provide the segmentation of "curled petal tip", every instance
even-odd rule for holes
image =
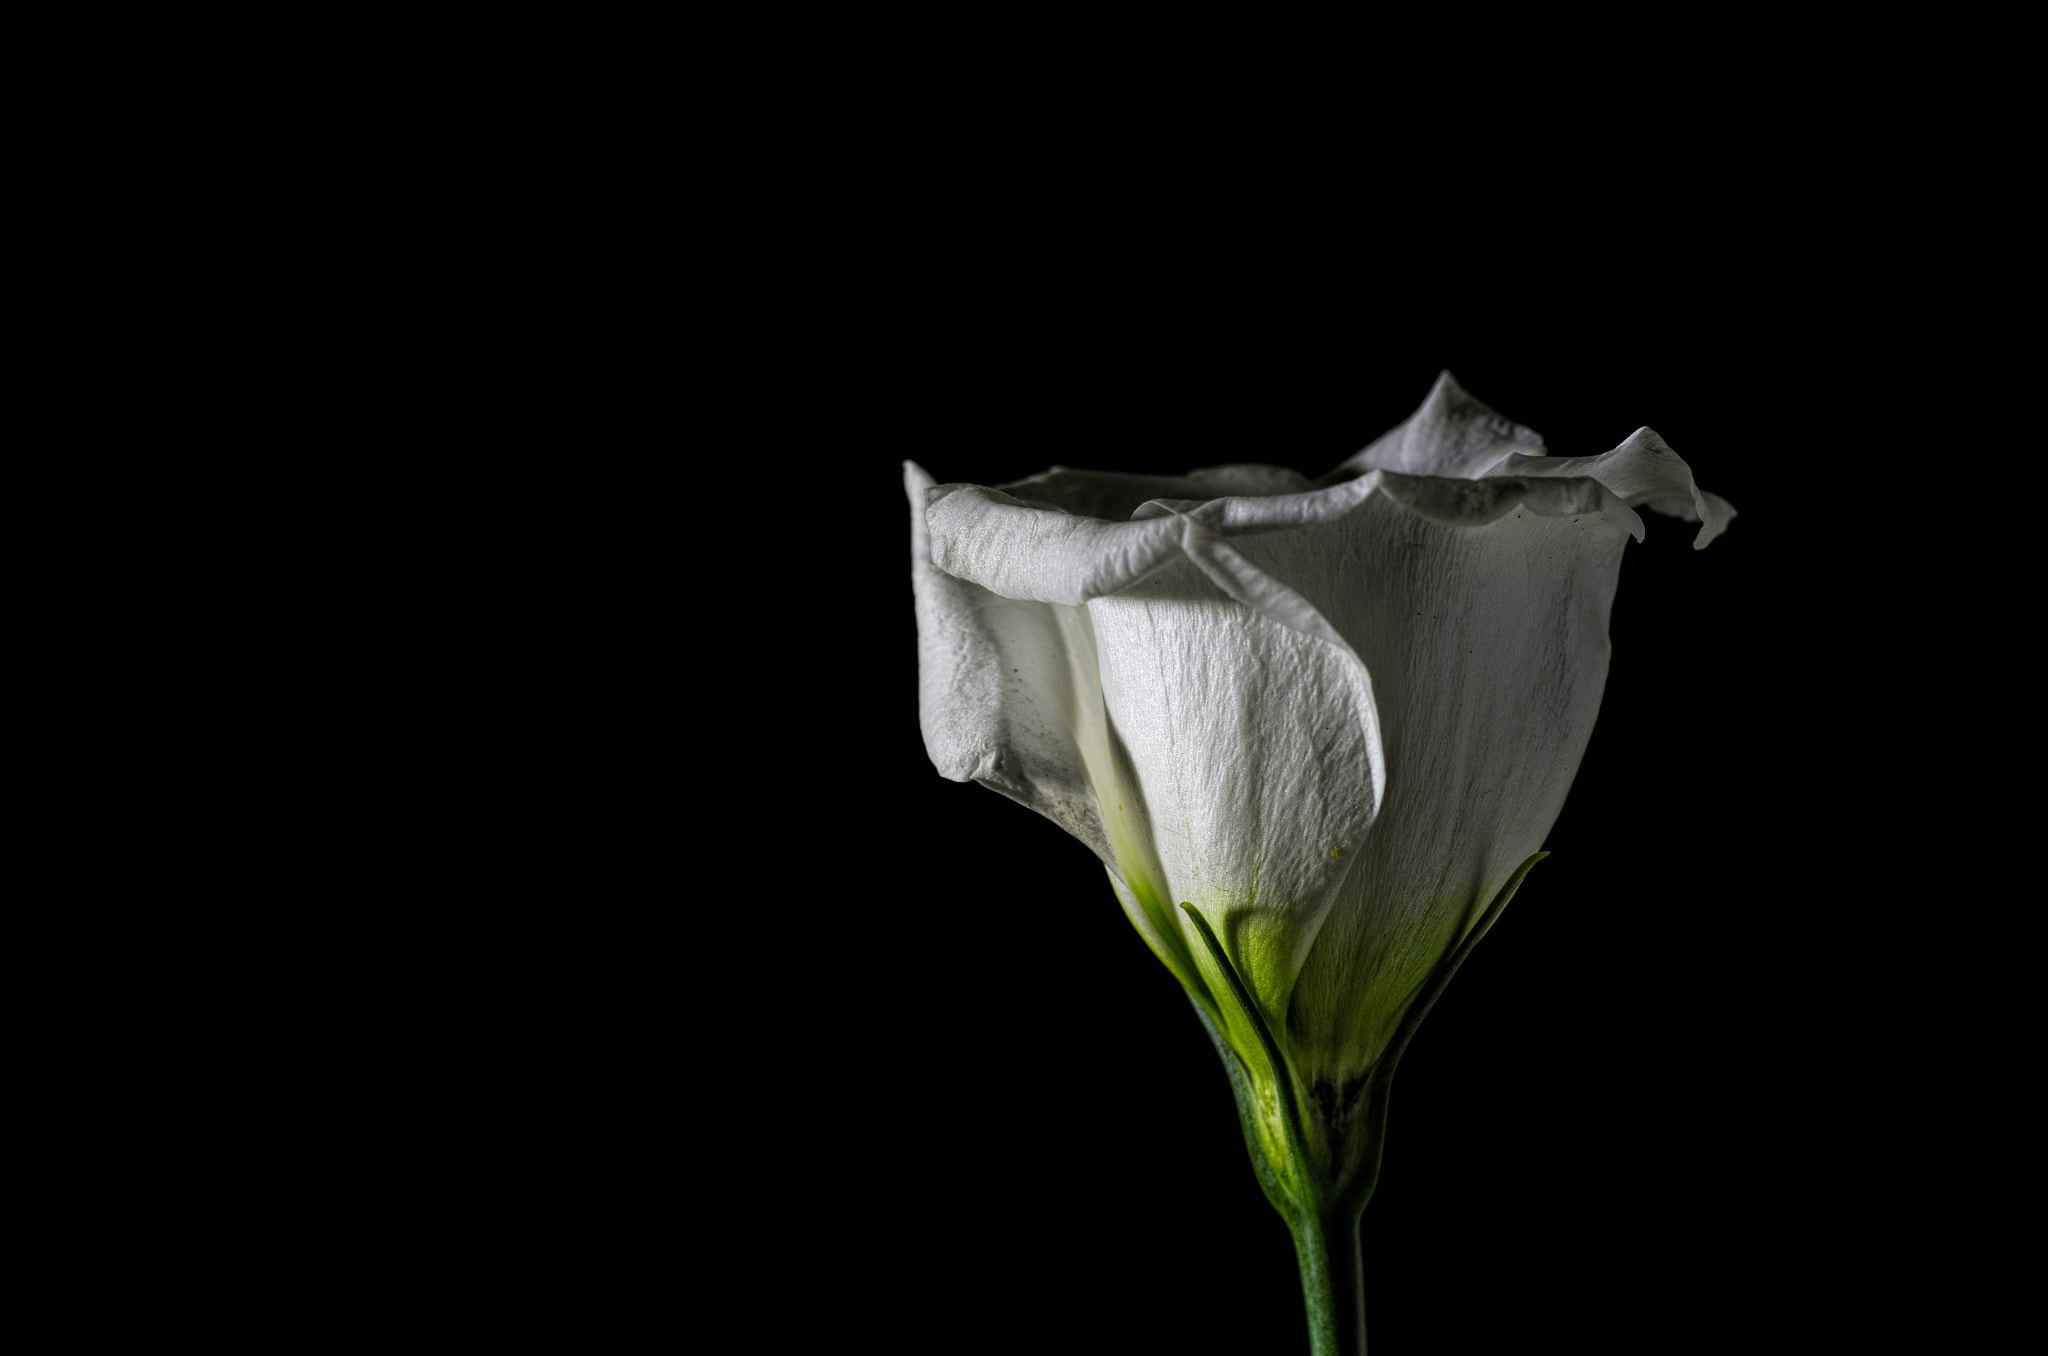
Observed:
[[[1724,532],[1739,512],[1725,498],[1707,491],[1701,491],[1699,496],[1708,510],[1702,516],[1702,525],[1693,542],[1694,550],[1702,550]]]

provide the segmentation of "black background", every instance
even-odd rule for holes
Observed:
[[[1009,98],[1009,138],[850,51],[826,53],[860,91],[750,79],[673,127],[660,99],[696,76],[612,79],[603,100],[521,64],[507,77],[550,96],[532,135],[432,137],[398,114],[421,187],[362,195],[370,217],[258,274],[265,308],[227,321],[263,362],[201,360],[205,418],[167,421],[203,447],[219,420],[246,419],[260,454],[202,494],[276,546],[219,534],[222,583],[142,562],[143,585],[211,598],[272,589],[165,722],[191,735],[152,799],[203,826],[162,856],[111,821],[84,860],[136,858],[134,904],[167,939],[117,1043],[161,1048],[165,1088],[117,1106],[80,1167],[23,1159],[94,1246],[135,1249],[209,1322],[276,1323],[287,1349],[313,1334],[508,1336],[553,1350],[1302,1352],[1300,1289],[1287,1233],[1254,1184],[1224,1076],[1182,993],[1132,932],[1090,852],[1015,803],[935,775],[919,738],[903,458],[946,480],[998,483],[1057,464],[1139,472],[1263,460],[1318,474],[1409,414],[1441,369],[1570,456],[1655,427],[1741,515],[1705,553],[1668,518],[1624,554],[1603,712],[1543,862],[1425,1023],[1396,1080],[1384,1173],[1361,1230],[1374,1352],[1996,1349],[1970,1325],[2028,1275],[1972,1253],[1973,1210],[2009,1212],[2014,1185],[1985,1122],[2015,1119],[2024,1066],[2001,1053],[1996,1106],[1959,1073],[1987,953],[2010,952],[2031,836],[1998,838],[1930,749],[1977,744],[2024,774],[2034,698],[2011,693],[2038,573],[1984,571],[1983,543],[2031,531],[2029,389],[1962,370],[2013,346],[1959,303],[2030,321],[1991,227],[2033,218],[1973,201],[1971,184],[2025,181],[1964,154],[1986,134],[1909,115],[1866,165],[1846,152],[1856,109],[1758,133],[1780,166],[1719,135],[1761,92],[1746,74],[1668,83],[1642,62],[1583,87],[1599,110],[1576,129],[1531,118],[1560,83],[1508,62],[1497,94],[1366,95],[1341,158],[1224,120],[1198,133],[1165,101],[1149,123],[1041,135],[1060,79]],[[148,1157],[179,1203],[137,1224],[90,1193]],[[1982,664],[1961,645],[1963,595],[1995,595],[2005,652]],[[1374,51],[1369,64],[1446,70],[1442,45]],[[166,1314],[115,1277],[95,1312]],[[1463,145],[1449,110],[1470,103],[1501,145]],[[261,756],[222,761],[217,728],[247,722]],[[1938,98],[1909,61],[1880,75],[1919,103]],[[1674,139],[1678,110],[1709,125],[1711,155]],[[124,1082],[97,1053],[75,1061],[82,1085]],[[1938,437],[1902,423],[1908,404],[1933,402]],[[522,100],[459,100],[482,125]],[[483,154],[505,159],[499,188],[471,183]],[[1901,159],[1944,166],[1940,186],[1897,172]]]
[[[754,846],[714,964],[740,967],[729,1028],[750,1053],[732,1067],[764,1122],[733,1130],[793,1174],[825,1295],[821,1331],[874,1333],[896,1349],[1286,1351],[1304,1345],[1289,1235],[1254,1185],[1222,1071],[1177,986],[1131,931],[1089,851],[996,793],[938,779],[921,749],[899,460],[912,457],[941,481],[1003,482],[1054,464],[1162,472],[1248,459],[1320,473],[1409,414],[1443,367],[1498,411],[1540,430],[1557,456],[1605,452],[1642,424],[1657,429],[1741,515],[1708,551],[1691,550],[1692,526],[1647,514],[1648,541],[1628,547],[1612,623],[1614,659],[1597,728],[1544,862],[1424,1026],[1397,1079],[1383,1180],[1362,1224],[1370,1337],[1379,1352],[1514,1350],[1540,1333],[1581,1352],[1701,1349],[1760,1335],[1798,1343],[1871,1308],[1873,1280],[1854,1263],[1884,1226],[1866,1172],[1873,1055],[1842,957],[1845,895],[1868,916],[1882,887],[1852,885],[1874,847],[1858,807],[1885,794],[1883,756],[1858,739],[1870,654],[1839,412],[1876,328],[1819,268],[1589,285],[1520,263],[1503,276],[1327,285],[1282,278],[1232,295],[1036,267],[955,289],[930,265],[852,285],[794,347],[787,400],[808,444],[777,463],[773,537],[752,553],[781,591],[726,699],[750,714],[748,794],[768,820],[722,819]]]
[[[1625,549],[1602,714],[1544,861],[1428,1019],[1400,1068],[1381,1183],[1362,1223],[1369,1332],[1380,1353],[1512,1351],[1538,1339],[1581,1352],[1712,1349],[1906,1330],[1888,1289],[1906,1217],[1943,1189],[1897,1167],[1922,1133],[1903,1090],[1929,1040],[1912,977],[1873,976],[1869,936],[1888,927],[1905,862],[1902,753],[1888,730],[1898,610],[1919,604],[1885,554],[1857,467],[1888,455],[1871,357],[1910,325],[1810,255],[1743,268],[1569,269],[1529,256],[1448,276],[1435,264],[1208,285],[1194,264],[1130,274],[1062,255],[968,258],[901,243],[790,264],[798,281],[731,312],[720,357],[671,380],[703,403],[599,428],[627,446],[612,465],[679,467],[675,482],[630,474],[548,514],[591,520],[544,546],[531,594],[555,625],[532,641],[533,700],[570,715],[515,740],[480,856],[497,888],[418,982],[463,974],[415,1057],[428,1177],[425,1238],[479,1239],[493,1312],[559,1315],[578,1339],[736,1323],[775,1350],[853,1341],[902,1351],[1306,1349],[1290,1238],[1253,1181],[1223,1072],[1179,988],[1129,928],[1092,854],[1049,823],[988,790],[939,779],[919,736],[903,459],[946,481],[1005,482],[1054,464],[1163,473],[1246,459],[1320,473],[1408,415],[1444,368],[1497,411],[1542,431],[1554,455],[1598,454],[1648,424],[1741,516],[1703,553],[1688,524],[1646,513],[1648,540]]]

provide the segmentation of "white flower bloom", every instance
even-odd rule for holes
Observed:
[[[1269,1109],[1274,1092],[1253,1030],[1233,1008],[1216,964],[1177,903],[1191,902],[1216,930],[1291,1068],[1319,1159],[1338,1170],[1358,1096],[1419,988],[1550,830],[1594,726],[1609,659],[1608,620],[1625,540],[1644,535],[1638,505],[1700,522],[1696,548],[1725,530],[1734,509],[1696,486],[1687,465],[1647,428],[1601,457],[1549,458],[1538,435],[1476,402],[1445,373],[1413,416],[1316,482],[1277,466],[1232,464],[1169,478],[1055,469],[1002,488],[941,484],[907,463],[920,652],[921,721],[930,758],[946,778],[978,781],[1054,819],[1098,854],[1133,924],[1224,1032]]]

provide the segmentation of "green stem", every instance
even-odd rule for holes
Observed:
[[[1302,1280],[1312,1356],[1366,1356],[1362,1267],[1358,1239],[1359,1213],[1342,1207],[1323,1218],[1304,1216],[1292,1228]]]

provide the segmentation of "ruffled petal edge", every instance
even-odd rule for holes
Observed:
[[[1702,524],[1693,544],[1695,549],[1702,549],[1725,531],[1737,512],[1725,498],[1704,491],[1697,485],[1689,465],[1651,427],[1641,427],[1609,452],[1594,457],[1530,459],[1516,464],[1504,472],[1520,478],[1565,478],[1588,477],[1600,481],[1631,507],[1644,506],[1662,514]]]

